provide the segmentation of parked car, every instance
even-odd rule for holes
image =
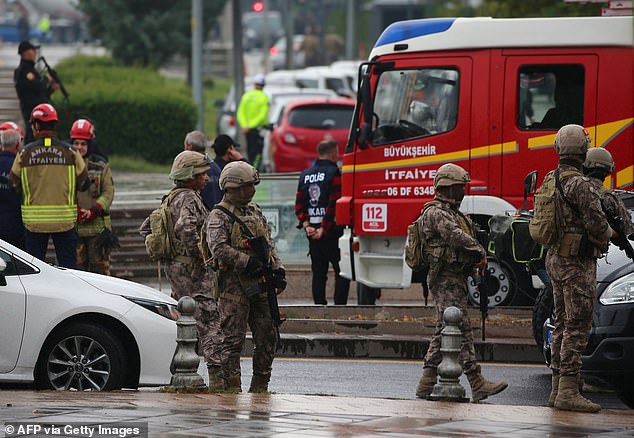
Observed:
[[[296,86],[310,88],[326,88],[334,91],[340,96],[353,98],[357,96],[351,83],[353,82],[348,72],[340,69],[334,69],[324,66],[317,66],[315,67],[309,67],[302,70],[298,70],[295,78]]]
[[[76,390],[108,390],[170,384],[170,364],[176,344],[177,303],[167,295],[148,287],[118,278],[52,266],[5,242],[0,239],[0,358],[0,382],[34,383],[39,389]]]
[[[270,49],[270,59],[272,70],[278,70],[286,68],[286,38],[285,36],[278,39]],[[293,63],[292,68],[297,69],[304,68],[305,64],[305,54],[302,48],[302,46],[304,39],[304,35],[293,35],[292,55]]]
[[[270,147],[276,172],[287,172],[300,171],[310,166],[317,157],[316,147],[319,142],[325,139],[332,139],[338,143],[340,155],[343,154],[349,131],[355,101],[347,98],[316,98],[290,101],[281,114],[279,121],[270,134]]]
[[[634,263],[624,252],[614,245],[610,245],[607,255],[597,261],[597,286],[592,327],[587,346],[582,356],[582,374],[584,379],[610,386],[619,393],[621,399],[629,406],[634,408]],[[533,317],[533,327],[535,340],[542,349],[546,363],[550,363],[550,346],[551,336],[554,326],[552,322],[553,306],[552,289],[544,288],[536,300]],[[619,192],[633,218],[634,218],[634,192]]]

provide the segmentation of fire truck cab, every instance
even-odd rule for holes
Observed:
[[[471,183],[461,208],[485,228],[492,215],[513,211],[523,203],[523,180],[530,171],[537,170],[541,178],[558,164],[553,145],[556,132],[563,125],[573,123],[583,125],[590,133],[593,147],[607,147],[616,161],[616,170],[607,183],[610,187],[631,190],[633,185],[634,141],[632,122],[634,110],[633,75],[633,37],[631,17],[581,17],[574,18],[497,19],[487,18],[446,18],[414,20],[394,23],[383,32],[360,71],[358,98],[342,168],[342,196],[337,203],[336,221],[346,229],[340,241],[342,275],[371,287],[384,288],[409,287],[413,276],[403,257],[407,226],[417,217],[424,204],[434,197],[433,180],[438,167],[447,162],[456,163],[470,171]]]

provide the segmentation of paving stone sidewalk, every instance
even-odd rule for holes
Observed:
[[[34,422],[63,425],[68,423],[114,426],[137,423],[148,424],[149,434],[140,436],[173,437],[396,437],[416,436],[439,437],[612,437],[634,437],[634,411],[604,410],[597,414],[569,413],[543,407],[509,406],[436,402],[417,400],[396,400],[324,396],[228,394],[224,395],[198,394],[171,394],[143,391],[123,391],[107,393],[90,393],[18,391],[6,390],[0,392],[0,422],[4,424],[11,421]]]

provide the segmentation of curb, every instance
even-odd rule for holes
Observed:
[[[308,334],[293,334],[283,333],[276,352],[276,357],[329,358],[360,358],[418,360],[423,360],[429,344],[429,338],[421,336],[389,335],[371,335],[331,334],[314,333]],[[483,342],[478,339],[474,342],[478,362],[532,363],[539,364],[544,364],[543,357],[532,340],[513,338],[492,338]],[[249,332],[242,351],[242,356],[251,356],[253,349],[252,337]]]

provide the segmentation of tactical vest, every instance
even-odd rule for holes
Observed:
[[[111,173],[107,163],[102,157],[96,156],[86,157],[86,162],[90,183],[88,190],[77,193],[78,203],[79,207],[85,209],[89,209],[99,203],[104,215],[95,218],[89,222],[82,223],[77,225],[78,234],[81,236],[95,236],[101,233],[105,228],[112,229],[109,207],[113,199],[111,193],[104,197],[104,189],[107,184],[111,184]],[[105,178],[109,178],[108,182]]]
[[[336,164],[328,160],[317,160],[313,166],[303,171],[300,177],[298,187],[298,191],[303,193],[305,197],[307,205],[307,210],[310,225],[314,227],[320,227],[326,213],[326,209],[329,203],[331,182],[338,172],[338,168]]]
[[[423,251],[425,259],[430,265],[434,263],[443,262],[447,265],[457,263],[456,268],[461,269],[468,267],[470,269],[475,261],[473,256],[450,246],[446,241],[436,234],[432,236],[426,236],[426,244]],[[427,213],[434,207],[449,213],[455,220],[461,230],[470,236],[475,238],[472,221],[460,212],[452,209],[445,203],[440,201],[430,201],[435,205],[424,209],[425,211],[421,216],[422,221],[429,221],[425,217],[425,213]]]
[[[68,144],[53,138],[46,137],[32,142],[21,150],[19,155],[21,168],[20,174],[22,191],[22,217],[25,227],[32,232],[62,232],[67,231],[74,227],[77,215],[76,194],[76,159],[81,159]]]

